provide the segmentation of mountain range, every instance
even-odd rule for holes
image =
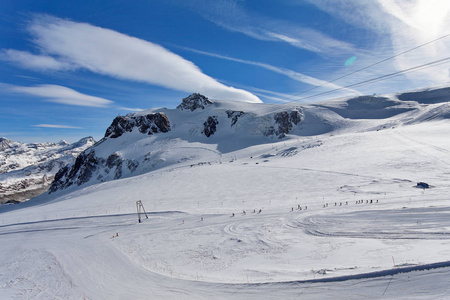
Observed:
[[[92,137],[86,137],[75,143],[70,144],[65,141],[61,141],[58,143],[34,143],[26,144],[9,140],[5,138],[0,138],[0,204],[9,203],[16,203],[25,201],[46,191],[50,186],[55,174],[63,167],[73,162],[76,156],[96,143]]]

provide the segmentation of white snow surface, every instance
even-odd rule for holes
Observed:
[[[207,142],[195,141],[181,134],[164,140],[161,135],[141,138],[135,131],[111,142],[104,156],[119,150],[124,157],[140,156],[139,145],[157,141],[166,164],[137,176],[72,188],[36,198],[24,203],[0,206],[0,299],[377,299],[446,299],[450,291],[448,280],[450,273],[450,200],[449,196],[450,130],[448,102],[425,104],[412,101],[399,101],[395,94],[382,99],[366,98],[359,102],[342,99],[316,105],[303,106],[305,121],[284,139],[224,146],[230,137],[225,134]],[[139,224],[136,213],[136,200],[141,200],[148,214]],[[176,112],[168,117],[178,128],[183,126],[181,116],[176,120]],[[430,183],[430,189],[415,188],[419,181]],[[262,116],[266,113],[264,105],[258,105]],[[247,110],[240,102],[235,110]],[[125,141],[134,141],[127,148]]]

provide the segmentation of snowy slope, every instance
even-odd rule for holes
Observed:
[[[44,192],[48,189],[55,175],[59,169],[74,161],[76,156],[94,144],[95,142],[92,137],[86,137],[75,143],[71,144],[64,141],[57,143],[40,143],[26,144],[9,140],[5,138],[0,138],[0,205],[9,202],[19,202],[27,200]]]
[[[343,99],[299,107],[292,105],[246,107],[233,103],[215,103],[202,110],[150,110],[136,115],[163,112],[171,123],[171,130],[150,135],[133,130],[115,138],[108,138],[94,147],[96,156],[106,158],[116,151],[125,159],[138,158],[143,152],[158,151],[163,163],[120,178],[97,181],[95,177],[79,186],[75,184],[20,204],[0,207],[0,251],[5,254],[0,260],[0,298],[139,299],[394,299],[445,299],[450,291],[447,283],[450,272],[450,207],[448,173],[450,162],[450,124],[446,102],[425,104],[414,101],[400,101],[396,95],[389,95],[377,105],[375,98]],[[221,109],[251,113],[245,127],[259,123],[258,119],[294,107],[301,112],[303,118],[281,140],[277,136],[253,135],[243,129],[238,134],[226,115],[220,115],[215,134],[207,137],[201,133],[206,119]],[[136,200],[142,200],[149,218],[138,224],[136,213]],[[428,182],[432,188],[420,189],[415,186],[420,181]],[[359,113],[369,117],[361,120]]]

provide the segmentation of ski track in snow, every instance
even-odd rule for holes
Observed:
[[[395,278],[395,282],[390,284],[391,291],[387,294],[396,297],[409,294],[402,288],[402,284],[408,284],[412,281],[435,275],[434,281],[450,273],[450,262],[397,266],[373,272],[362,272],[355,267],[356,274],[327,277],[316,271],[316,279],[312,278],[313,272],[309,270],[309,279],[263,282],[245,282],[245,277],[236,283],[209,281],[201,276],[197,279],[194,274],[178,274],[175,268],[167,261],[152,261],[149,265],[142,262],[153,252],[133,238],[145,236],[152,238],[154,233],[159,234],[161,227],[168,227],[167,220],[178,221],[180,217],[197,219],[197,216],[169,212],[149,215],[150,219],[141,224],[136,224],[135,215],[93,216],[79,219],[75,218],[44,221],[37,224],[12,224],[1,227],[1,236],[6,234],[19,237],[25,233],[27,237],[23,244],[34,244],[42,238],[49,244],[45,249],[19,250],[2,262],[2,267],[11,270],[16,270],[17,278],[2,278],[6,291],[17,293],[4,294],[12,297],[44,299],[50,297],[68,298],[79,297],[83,294],[93,299],[102,298],[119,299],[131,292],[139,298],[145,298],[149,296],[163,297],[166,293],[172,297],[190,298],[194,297],[207,298],[211,297],[226,298],[232,296],[239,299],[259,295],[262,291],[268,299],[278,295],[295,297],[297,293],[310,300],[320,295],[331,300],[332,293],[337,292],[351,299],[356,299],[361,296],[373,299],[380,297],[390,278]],[[229,240],[235,239],[235,243],[244,243],[247,238],[255,238],[255,242],[247,249],[251,255],[266,253],[282,253],[290,243],[283,243],[279,236],[284,237],[286,231],[294,231],[298,236],[298,229],[307,233],[310,227],[317,226],[307,222],[313,217],[302,218],[299,211],[282,215],[278,213],[270,214],[237,215],[233,218],[223,215],[206,216],[204,222],[211,218],[218,218],[222,220],[222,225],[218,224],[221,233]],[[198,235],[211,229],[206,224],[200,227],[186,222],[182,225],[168,225],[182,232],[196,230]],[[136,292],[129,288],[117,290],[117,285],[120,281],[116,272],[123,273],[122,280],[126,280],[126,276],[133,276],[134,287],[142,286]],[[100,286],[87,285],[93,290],[80,288],[80,275],[86,280],[100,283]],[[84,265],[72,264],[71,261],[87,254],[86,261],[91,263]],[[142,232],[133,236],[134,226],[145,226],[150,229],[148,233]],[[73,247],[80,242],[84,246],[73,248],[76,253],[67,253],[61,242]],[[83,236],[87,228],[96,232],[89,236]],[[120,236],[113,239],[111,234],[116,230],[120,230]],[[126,262],[117,258],[129,256],[133,261]],[[447,218],[448,209],[443,209],[442,221]],[[159,273],[152,269],[153,265],[160,265]],[[361,219],[367,218],[367,211],[362,211]],[[351,229],[355,223],[351,223],[346,226]],[[95,290],[104,289],[101,295]],[[378,291],[373,296],[368,291]],[[31,229],[38,224],[38,231]],[[50,232],[53,237],[49,238],[46,232]],[[275,230],[274,234],[269,234],[270,230]],[[427,215],[423,219],[427,219],[431,216]],[[260,248],[254,246],[261,243]],[[74,223],[81,225],[74,227]],[[202,257],[206,253],[199,253]],[[353,213],[358,217],[358,212]]]

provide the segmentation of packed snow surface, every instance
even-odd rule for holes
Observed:
[[[423,107],[397,100],[383,100],[376,108],[370,98],[361,101],[338,101],[304,108],[305,119],[300,128],[283,139],[220,150],[220,136],[208,143],[173,137],[167,140],[170,162],[139,175],[67,189],[33,199],[23,204],[0,206],[0,299],[276,299],[445,299],[450,292],[448,281],[450,274],[450,200],[449,196],[450,138],[450,121],[445,116],[447,103],[433,103]],[[125,151],[138,151],[135,132],[127,134],[135,148],[125,148],[118,138],[114,143]],[[137,200],[142,201],[148,216],[138,222],[136,208]],[[316,122],[329,130],[319,134],[310,128]],[[423,181],[431,185],[428,189],[416,188],[417,183]],[[152,136],[141,139],[143,145],[157,138]],[[356,111],[363,111],[368,117],[361,119]]]

